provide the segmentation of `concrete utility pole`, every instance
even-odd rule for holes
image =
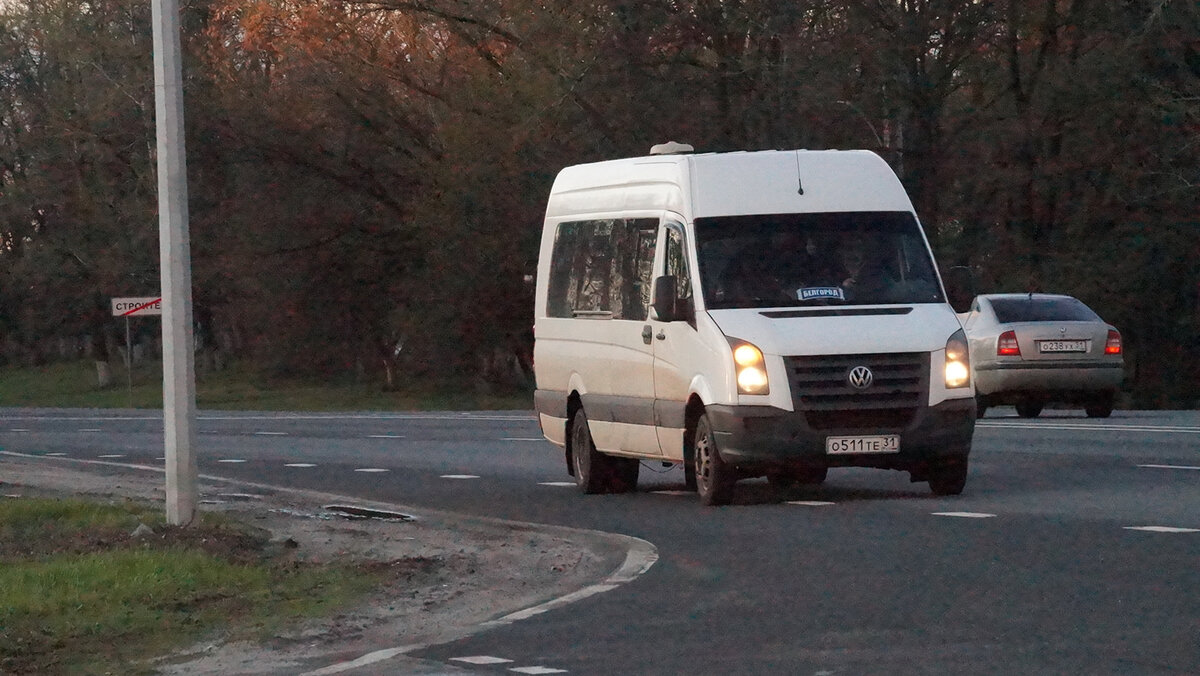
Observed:
[[[168,524],[187,525],[194,519],[198,502],[197,469],[195,454],[195,383],[186,169],[183,110],[180,24],[177,0],[152,0],[158,175],[158,203],[160,223],[160,270],[163,307],[163,392],[166,471],[166,509]]]

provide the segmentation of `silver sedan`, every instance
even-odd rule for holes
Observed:
[[[1108,417],[1113,409],[1115,396],[1123,380],[1123,359],[1120,333],[1077,298],[1065,295],[1028,293],[1024,294],[990,294],[977,296],[968,312],[960,315],[968,338],[970,362],[974,369],[978,416],[982,417],[988,406],[1013,404],[1021,417],[1038,417],[1046,403],[1083,404],[1088,417]]]

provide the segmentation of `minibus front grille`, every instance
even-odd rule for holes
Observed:
[[[809,426],[814,429],[900,429],[907,426],[917,411],[928,399],[929,355],[925,353],[885,353],[881,354],[785,357],[795,409],[805,414]],[[852,387],[847,376],[857,366],[866,366],[874,376],[869,387],[859,389]]]

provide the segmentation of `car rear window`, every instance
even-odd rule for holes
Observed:
[[[1006,323],[1045,321],[1100,321],[1099,316],[1079,300],[1072,298],[993,298],[990,302],[999,322]]]

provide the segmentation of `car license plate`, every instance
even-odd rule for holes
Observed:
[[[1038,342],[1039,346],[1039,351],[1043,353],[1052,352],[1084,352],[1088,351],[1088,340],[1044,340]]]
[[[895,453],[899,452],[900,435],[894,434],[890,435],[850,436],[832,436],[826,438],[826,454],[890,453]]]

